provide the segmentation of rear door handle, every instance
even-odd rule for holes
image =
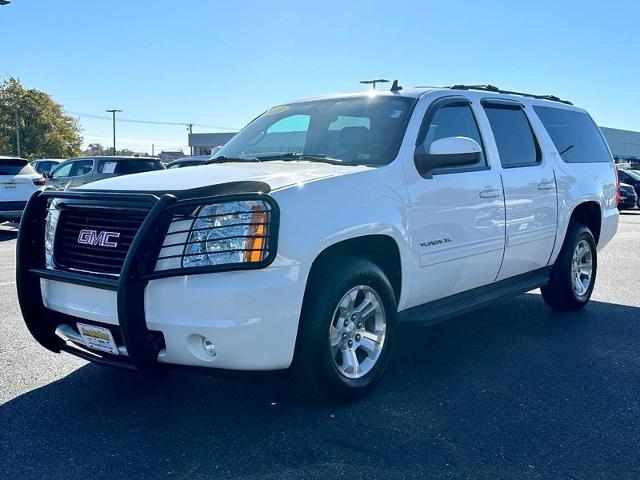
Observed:
[[[555,182],[549,181],[542,181],[537,185],[538,190],[550,190],[555,188]]]
[[[481,198],[494,198],[499,197],[502,195],[502,191],[499,189],[489,188],[485,188],[485,189],[478,193]]]

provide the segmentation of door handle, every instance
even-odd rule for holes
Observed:
[[[538,190],[550,190],[555,188],[555,182],[549,181],[542,181],[537,185]]]
[[[486,188],[478,193],[481,198],[494,198],[499,197],[502,195],[502,191],[499,189],[490,188]]]

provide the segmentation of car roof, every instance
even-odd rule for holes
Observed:
[[[25,159],[20,157],[14,156],[4,156],[0,155],[0,160],[19,160],[28,161]]]
[[[86,156],[82,157],[74,157],[67,160],[98,160],[102,159],[109,160],[144,160],[161,161],[161,159],[157,157],[147,157],[125,156]]]
[[[584,112],[581,108],[574,106],[569,102],[552,95],[543,95],[504,91],[491,86],[478,85],[474,86],[457,85],[449,87],[443,87],[421,86],[394,91],[386,90],[370,90],[366,92],[338,93],[300,99],[285,103],[282,105],[345,98],[370,97],[374,98],[387,97],[399,97],[419,99],[428,94],[441,94],[458,95],[474,99],[500,99],[509,100],[523,104],[543,105]]]

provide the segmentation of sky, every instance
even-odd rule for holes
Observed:
[[[114,108],[123,110],[118,118],[179,124],[171,125],[117,122],[117,147],[140,151],[188,149],[185,123],[194,122],[193,132],[227,131],[239,128],[271,106],[293,99],[338,92],[355,92],[365,89],[358,81],[373,78],[399,79],[401,86],[468,84],[494,84],[504,89],[555,94],[587,109],[600,125],[640,131],[640,4],[637,0],[583,1],[565,0],[401,1],[332,0],[328,1],[136,0],[15,0],[0,9],[0,29],[4,43],[0,51],[0,77],[16,76],[28,87],[46,91],[71,114],[79,118],[85,142],[111,146],[112,124],[104,110]]]

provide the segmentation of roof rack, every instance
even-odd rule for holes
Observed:
[[[513,91],[503,90],[493,85],[454,85],[446,88],[457,90],[479,90],[502,94],[517,95],[542,100],[547,100],[559,102],[573,106],[572,102],[565,100],[553,95],[539,95]]]

